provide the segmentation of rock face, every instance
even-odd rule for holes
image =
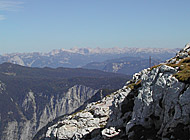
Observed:
[[[56,123],[48,127],[42,139],[48,140],[61,139],[65,140],[70,139],[74,140],[85,139],[99,140],[102,139],[113,139],[140,140],[138,139],[147,140],[147,139],[154,140],[178,140],[186,140],[190,139],[190,57],[190,45],[188,44],[174,57],[166,62],[151,68],[145,69],[138,73],[134,74],[133,79],[127,83],[124,87],[99,101],[87,105],[85,109],[61,119]]]
[[[33,91],[28,92],[24,98],[22,102],[22,106],[23,112],[19,111],[20,115],[18,116],[22,117],[22,120],[20,121],[17,119],[10,120],[6,125],[2,133],[2,140],[28,140],[32,138],[30,137],[33,137],[37,130],[38,130],[48,123],[47,122],[52,120],[59,116],[73,112],[76,109],[80,106],[87,100],[91,98],[98,90],[95,90],[91,88],[79,85],[76,85],[72,87],[66,92],[61,95],[48,97],[49,102],[40,110],[36,110],[41,106],[37,102],[38,98]],[[9,111],[7,117],[13,117],[13,112]],[[28,113],[32,116],[29,116],[22,113]]]

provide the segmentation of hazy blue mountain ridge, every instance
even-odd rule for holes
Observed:
[[[96,62],[88,63],[87,65],[83,66],[83,68],[92,69],[96,69],[108,72],[120,73],[128,75],[132,75],[137,72],[138,72],[143,69],[153,66],[162,62],[161,60],[157,59],[155,59],[151,57],[151,63],[149,59],[142,58],[138,57],[123,57],[118,59],[113,59],[102,62]]]

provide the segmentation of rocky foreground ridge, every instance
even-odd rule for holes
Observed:
[[[121,89],[107,96],[101,100],[87,105],[85,109],[61,119],[56,123],[49,127],[45,133],[38,135],[38,139],[52,140],[57,139],[65,140],[72,139],[70,140],[89,139],[95,140],[106,139],[115,139],[138,140],[140,139],[145,140],[149,139],[160,140],[178,140],[176,139],[186,140],[190,139],[190,62],[190,45],[188,44],[174,57],[166,62],[148,69],[145,69],[134,75],[132,80],[126,83],[126,85]]]

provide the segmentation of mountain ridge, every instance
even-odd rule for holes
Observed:
[[[25,52],[21,53],[8,53],[2,54],[2,56],[17,55],[21,55],[21,54],[25,55],[30,54],[32,55],[33,54],[39,55],[40,54],[44,56],[49,55],[53,55],[57,54],[61,52],[75,53],[84,54],[97,54],[104,53],[102,54],[110,53],[114,53],[121,54],[127,52],[148,52],[148,53],[152,52],[156,53],[165,52],[172,53],[169,51],[174,50],[178,50],[181,48],[150,48],[152,47],[146,48],[135,48],[125,47],[121,48],[117,47],[109,48],[101,48],[97,47],[95,48],[91,48],[85,47],[87,48],[83,48],[73,47],[75,48],[65,49],[66,48],[59,49],[55,49],[51,51],[47,52],[33,52],[29,53],[31,52],[23,53]],[[29,55],[28,57],[30,57]]]

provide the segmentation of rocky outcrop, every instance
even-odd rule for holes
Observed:
[[[110,101],[105,102],[103,102],[107,100],[103,100],[100,102],[92,103],[87,106],[85,110],[81,111],[78,112],[67,117],[62,121],[59,121],[58,124],[56,124],[49,128],[48,129],[46,136],[47,137],[51,137],[52,134],[55,138],[57,137],[60,139],[70,139],[74,137],[76,140],[76,138],[80,138],[97,128],[104,127],[109,116],[109,106],[113,105],[112,104],[113,98],[112,96],[105,98]]]
[[[162,64],[144,70],[134,75],[132,80],[126,83],[124,87],[99,101],[89,104],[85,109],[64,118],[46,129],[48,130],[44,133],[45,137],[42,139],[48,140],[61,139],[65,140],[72,139],[72,140],[87,139],[97,140],[104,139],[119,139],[138,140],[140,139],[145,140],[150,139],[175,140],[179,139],[186,140],[190,139],[190,57],[190,45],[188,44],[175,57]]]

